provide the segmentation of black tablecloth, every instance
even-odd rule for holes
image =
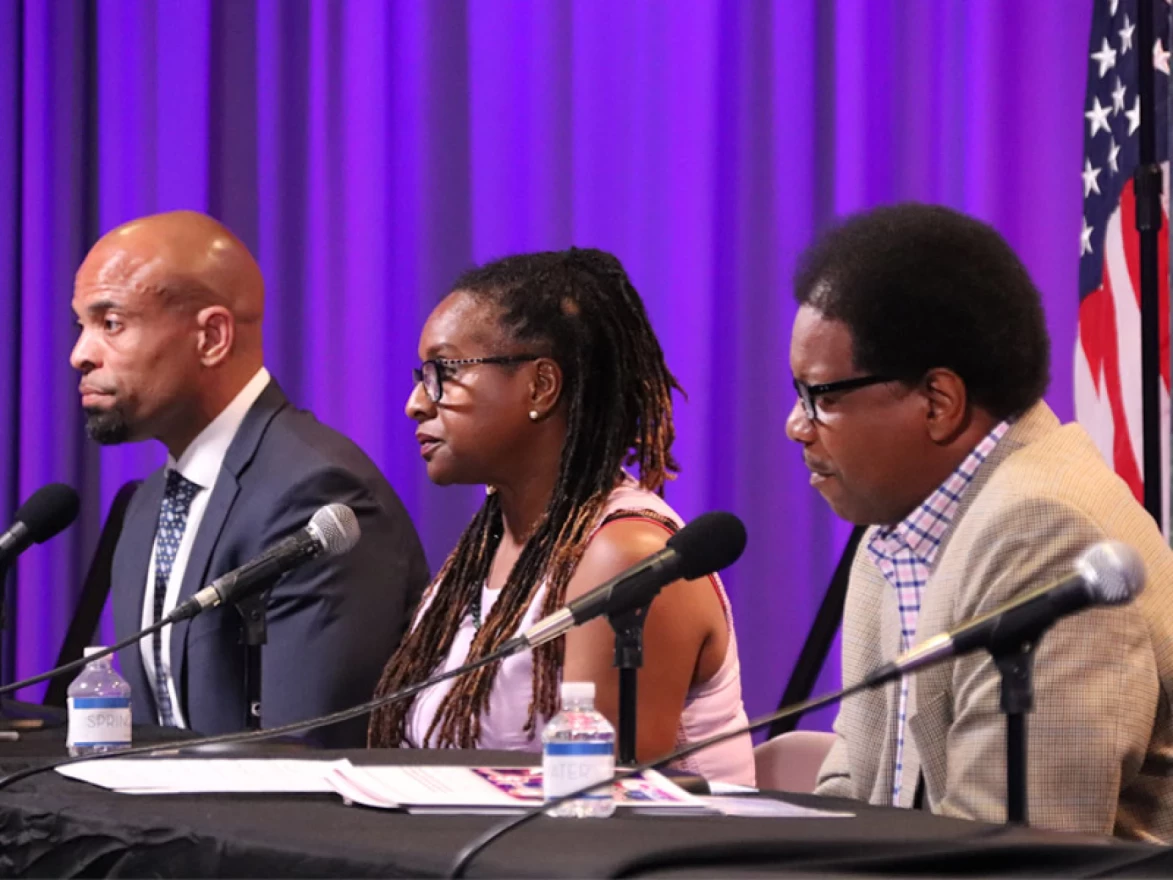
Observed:
[[[443,874],[462,845],[500,819],[482,816],[418,816],[346,806],[336,796],[118,795],[49,772],[0,791],[0,876],[220,876],[433,876]],[[813,874],[1072,876],[1173,876],[1173,849],[966,822],[912,812],[790,794],[792,802],[854,810],[856,818],[766,819],[618,815],[606,820],[539,819],[490,847],[472,865],[472,876],[679,876]],[[357,763],[527,763],[517,753],[378,751],[304,752],[330,759],[346,757]],[[0,743],[0,772],[8,773],[42,759],[65,755],[60,729],[28,735],[19,743]],[[136,744],[159,732],[136,729]],[[289,757],[289,750],[268,753]]]

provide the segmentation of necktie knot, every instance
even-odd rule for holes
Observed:
[[[165,493],[165,501],[171,499],[178,502],[185,508],[189,508],[191,502],[202,487],[185,477],[177,470],[167,470]]]

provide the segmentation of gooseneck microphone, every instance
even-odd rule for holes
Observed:
[[[148,627],[98,652],[23,680],[0,686],[0,695],[10,693],[80,668],[92,660],[112,654],[169,625],[226,602],[235,602],[270,586],[276,577],[316,557],[341,555],[353,548],[361,534],[357,519],[352,510],[345,505],[336,503],[320,508],[306,527],[294,535],[275,544],[253,560],[214,581],[170,614]]]
[[[314,515],[308,525],[295,534],[277,543],[249,562],[218,578],[176,608],[166,619],[171,622],[187,619],[206,609],[216,607],[227,602],[235,602],[269,586],[283,574],[309,560],[321,556],[330,557],[344,554],[354,547],[362,533],[355,514],[347,505],[337,503],[322,507]]]
[[[144,755],[160,755],[198,746],[225,743],[251,742],[282,735],[297,733],[364,715],[376,708],[408,697],[436,684],[468,673],[503,658],[506,654],[502,649],[469,663],[351,708],[337,711],[319,717],[262,730],[222,734],[185,742],[150,745],[75,758],[63,758],[19,770],[0,778],[0,791],[22,780],[57,767],[78,762]],[[818,709],[873,686],[870,676],[838,691],[783,708],[752,721],[744,727],[730,731],[724,731],[682,747],[671,753],[620,772],[607,781],[581,788],[537,807],[490,829],[463,849],[454,864],[450,876],[461,876],[470,861],[488,845],[513,828],[535,819],[548,809],[651,768],[658,767],[766,726],[778,720]],[[1136,592],[1131,573],[1125,581],[1133,587],[1129,597]],[[964,624],[957,632],[968,629]],[[1009,605],[999,610],[1009,610]]]
[[[447,875],[452,878],[463,877],[474,858],[510,831],[567,802],[652,769],[661,768],[687,756],[767,726],[781,719],[802,715],[871,688],[909,671],[985,647],[997,647],[1018,639],[1037,639],[1054,620],[1095,604],[1113,605],[1127,603],[1142,590],[1145,575],[1143,563],[1135,549],[1119,542],[1107,541],[1092,546],[1077,559],[1075,574],[1055,584],[1035,590],[967,622],[939,638],[948,640],[951,650],[934,650],[912,659],[915,649],[858,682],[838,691],[781,708],[738,729],[717,733],[660,757],[616,772],[610,779],[582,787],[541,804],[489,828],[459,851]]]
[[[79,512],[79,498],[77,492],[70,486],[60,483],[54,483],[37,490],[14,514],[12,525],[0,535],[0,567],[17,557],[33,543],[42,543],[65,529],[75,521]]]
[[[878,685],[945,658],[959,656],[984,648],[992,651],[1035,640],[1052,624],[1060,618],[1091,605],[1116,605],[1128,602],[1142,590],[1145,579],[1144,563],[1135,549],[1119,541],[1104,541],[1091,546],[1075,562],[1075,572],[1060,581],[1028,592],[984,614],[970,620],[951,631],[934,636],[874,671],[864,682],[870,686]]]
[[[534,648],[564,634],[572,628],[602,615],[618,614],[636,609],[650,603],[664,586],[678,579],[691,580],[712,574],[736,562],[746,546],[746,530],[740,519],[731,513],[711,512],[698,517],[668,539],[667,546],[571,602],[567,606],[539,621],[505,645],[515,651]]]
[[[193,746],[250,742],[287,734],[293,734],[349,720],[369,713],[380,706],[404,699],[442,682],[464,675],[525,649],[526,643],[521,639],[514,639],[489,654],[367,702],[321,716],[276,727],[215,735],[184,743],[154,744],[81,757],[60,759],[0,777],[0,790],[22,779],[68,763],[80,761],[155,754]],[[716,518],[701,516],[673,538],[679,539],[684,535],[683,548],[678,542],[675,549],[689,558],[687,567],[675,571],[674,577],[697,577],[710,573],[722,563],[735,561],[744,546],[744,529],[739,520],[728,513]],[[734,540],[720,556],[712,555],[692,543],[703,544],[705,536],[726,534],[724,541],[729,541],[731,532]],[[8,687],[21,688],[65,672],[83,664],[84,659]],[[110,653],[162,627],[165,620],[155,626],[126,640],[102,653]],[[612,580],[603,586],[622,588]],[[691,556],[694,550],[703,555],[699,559]],[[636,565],[630,572],[638,571],[642,565]],[[662,556],[663,551],[648,559]]]

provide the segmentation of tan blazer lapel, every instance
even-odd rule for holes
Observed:
[[[947,779],[947,739],[952,720],[952,706],[951,695],[948,690],[934,690],[927,694],[920,680],[911,688],[910,702],[915,694],[916,712],[908,718],[908,738],[913,745],[918,773],[924,772],[926,804],[930,810],[945,797]],[[906,773],[903,779],[902,805],[911,806],[917,778]],[[903,803],[904,791],[908,793],[907,803]],[[910,762],[905,762],[907,772]],[[910,744],[906,742],[906,754]]]
[[[908,713],[908,739],[912,740],[911,754],[916,758],[916,770],[925,774],[926,793],[931,803],[935,794],[944,792],[947,765],[946,746],[951,699],[949,667],[947,663],[917,672],[910,690]],[[936,574],[931,576],[922,597],[922,604],[918,620],[916,644],[920,644],[951,628],[954,616],[953,606],[959,585],[947,573],[944,578]],[[907,807],[912,805],[912,797],[906,771],[903,791],[908,793]],[[939,552],[934,570],[939,572],[943,553]],[[906,741],[904,754],[909,755],[910,747]],[[905,769],[909,770],[912,762],[906,758]],[[910,785],[915,786],[917,780],[914,776]]]
[[[885,687],[882,698],[885,709],[882,717],[875,720],[876,724],[886,729],[881,748],[878,754],[868,756],[868,761],[875,761],[875,772],[872,777],[871,791],[867,795],[872,803],[890,803],[896,763],[896,735],[899,704],[899,682],[894,682]],[[865,546],[860,552],[867,554],[868,579],[872,582],[872,588],[879,599],[879,629],[880,657],[884,662],[893,659],[901,652],[901,624],[896,591],[879,570]],[[906,757],[908,744],[906,736]]]
[[[926,585],[918,618],[916,644],[920,644],[960,624],[956,612],[956,602],[963,588],[955,566],[946,565],[950,541],[981,491],[1003,461],[1013,452],[1058,426],[1058,421],[1045,404],[1038,404],[1013,424],[978,471],[963,495],[950,527],[937,551],[933,574]],[[952,690],[950,684],[950,667],[948,663],[919,672],[910,690],[907,712],[909,730],[906,735],[903,764],[901,806],[911,806],[918,775],[923,769],[930,804],[944,793],[947,770],[947,736],[952,717]]]
[[[843,672],[845,684],[855,683],[898,653],[900,632],[895,594],[872,560],[867,548],[870,532],[864,538],[854,561],[844,614],[843,633]],[[841,704],[837,724],[845,741],[851,772],[854,797],[874,803],[889,803],[894,769],[895,702],[892,697],[895,689],[890,685],[881,690],[866,691],[849,698]]]

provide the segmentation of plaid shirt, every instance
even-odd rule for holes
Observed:
[[[908,651],[914,643],[923,589],[932,572],[938,550],[953,521],[963,495],[980,467],[1009,428],[1009,422],[1003,421],[981,440],[951,475],[905,519],[896,525],[878,529],[868,543],[868,551],[884,577],[896,589],[901,626],[901,651]],[[909,676],[901,678],[898,716],[896,757],[891,802],[896,805],[900,796]]]

